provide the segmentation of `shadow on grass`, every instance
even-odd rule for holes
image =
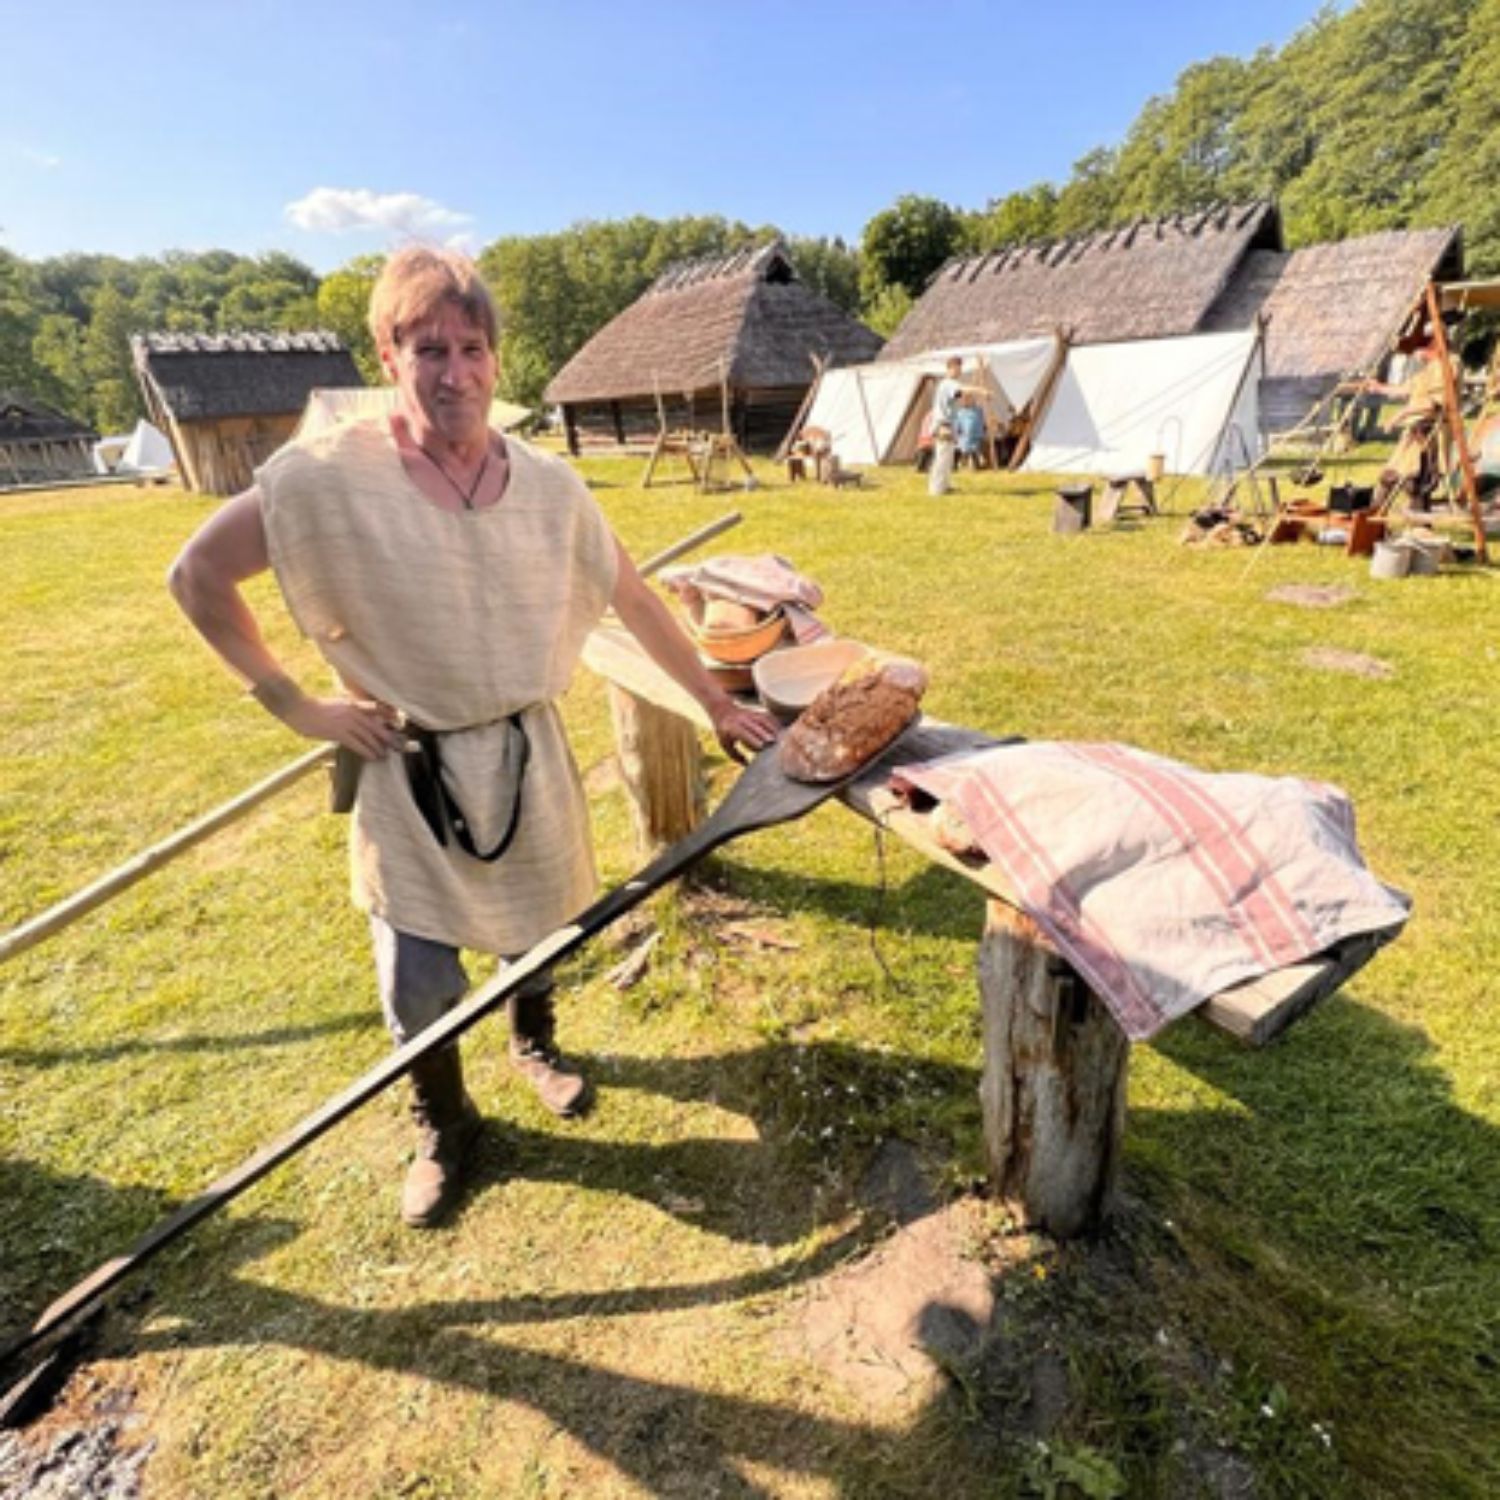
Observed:
[[[264,1031],[239,1034],[211,1034],[123,1040],[101,1045],[72,1048],[0,1048],[0,1063],[41,1070],[59,1066],[109,1062],[145,1054],[229,1053],[244,1050],[296,1045],[332,1035],[380,1030],[381,1024],[378,1013],[369,1010],[337,1016],[315,1024],[280,1027]]]
[[[1347,990],[1264,1052],[1247,1051],[1202,1027],[1173,1027],[1152,1044],[1165,1056],[1234,1101],[1238,1109],[1135,1110],[1129,1126],[1132,1156],[1172,1172],[1199,1225],[1205,1249],[1237,1297],[1273,1294],[1250,1315],[1289,1319],[1287,1365],[1317,1398],[1336,1400],[1346,1428],[1365,1425],[1367,1476],[1412,1485],[1404,1493],[1494,1494],[1500,1468],[1500,1325],[1494,1300],[1500,1285],[1500,1130],[1461,1107],[1426,1035],[1363,1005]]]
[[[884,1134],[913,1135],[934,1129],[934,1102],[969,1104],[977,1117],[978,1070],[836,1043],[799,1044],[778,1042],[734,1053],[695,1058],[611,1055],[589,1065],[604,1093],[604,1109],[612,1090],[634,1090],[685,1103],[706,1102],[753,1121],[754,1134],[738,1140],[706,1135],[658,1144],[638,1144],[526,1129],[508,1121],[487,1121],[487,1138],[470,1175],[473,1196],[512,1178],[586,1186],[593,1191],[628,1195],[725,1239],[766,1246],[793,1245],[808,1234],[810,1184],[831,1171],[836,1161],[875,1145]],[[807,1182],[809,1191],[789,1191],[789,1180]]]
[[[779,913],[811,910],[840,921],[889,935],[911,933],[938,938],[977,941],[983,929],[985,895],[980,889],[953,872],[928,864],[909,879],[882,888],[880,871],[872,853],[872,878],[867,882],[837,880],[742,864],[719,853],[705,883],[745,897]]]
[[[242,1269],[299,1232],[287,1220],[248,1218],[208,1223],[152,1267],[167,1289],[157,1311],[173,1315],[171,1328],[139,1328],[148,1294],[146,1278],[116,1301],[100,1351],[112,1357],[236,1346],[252,1349],[275,1343],[334,1361],[407,1374],[490,1399],[518,1401],[538,1411],[621,1474],[631,1476],[652,1492],[756,1496],[775,1494],[743,1470],[748,1463],[827,1480],[834,1495],[911,1494],[902,1481],[888,1490],[890,1427],[805,1414],[792,1405],[718,1392],[671,1380],[628,1375],[496,1337],[498,1330],[576,1319],[648,1316],[766,1296],[831,1273],[869,1243],[880,1225],[863,1222],[810,1252],[774,1266],[719,1279],[567,1293],[455,1299],[395,1309],[350,1307],[267,1285]],[[91,1246],[136,1234],[173,1205],[154,1190],[115,1188],[93,1177],[63,1177],[24,1162],[6,1161],[0,1168],[3,1200],[43,1219],[28,1237],[14,1220],[0,1239],[9,1253],[29,1242],[31,1255],[8,1254],[0,1302],[5,1334],[22,1322],[22,1298],[38,1300],[86,1270]],[[988,1437],[963,1421],[945,1395],[919,1414],[914,1429],[926,1442],[988,1444]],[[675,1077],[668,1065],[629,1059],[623,1070],[635,1085],[684,1093],[707,1076],[708,1063]],[[546,1137],[553,1158],[545,1175],[559,1177],[598,1166],[601,1155]],[[934,1300],[922,1320],[940,1327],[949,1310]],[[740,1222],[739,1238],[757,1239],[753,1225]],[[672,1155],[643,1148],[642,1159]]]

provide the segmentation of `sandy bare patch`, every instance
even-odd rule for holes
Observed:
[[[992,1325],[995,1301],[991,1275],[972,1251],[979,1237],[973,1220],[978,1206],[968,1199],[939,1207],[922,1178],[913,1152],[894,1141],[881,1149],[860,1194],[869,1205],[891,1215],[900,1227],[863,1259],[832,1273],[810,1291],[787,1338],[799,1353],[835,1377],[870,1409],[914,1409],[932,1398],[942,1383],[944,1369],[975,1357]]]
[[[1395,668],[1389,663],[1361,653],[1328,647],[1310,647],[1303,652],[1302,659],[1305,664],[1320,669],[1341,672],[1371,679],[1386,679],[1395,675]]]
[[[1356,597],[1358,590],[1346,584],[1321,585],[1292,584],[1278,587],[1269,591],[1266,597],[1270,601],[1290,604],[1305,608],[1326,609],[1338,607]]]

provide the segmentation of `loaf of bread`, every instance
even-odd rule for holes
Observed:
[[[856,663],[816,697],[781,740],[781,763],[788,776],[807,782],[843,780],[879,754],[917,717],[927,675],[918,663],[906,659],[870,657]]]

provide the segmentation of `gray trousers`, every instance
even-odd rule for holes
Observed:
[[[380,1001],[385,1022],[398,1046],[420,1033],[456,1006],[468,990],[469,980],[456,947],[399,931],[372,913],[370,922]],[[525,981],[515,993],[541,999],[550,996],[554,987],[550,974],[543,973]]]

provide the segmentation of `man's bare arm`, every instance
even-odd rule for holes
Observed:
[[[775,719],[761,710],[738,702],[715,683],[698,658],[691,643],[661,599],[645,584],[625,550],[617,543],[617,579],[612,602],[621,619],[655,663],[693,696],[710,716],[718,740],[728,754],[740,760],[739,744],[757,750],[773,742],[780,731]]]
[[[168,587],[185,614],[224,663],[249,686],[252,694],[265,708],[303,737],[333,741],[369,759],[377,759],[400,740],[378,707],[338,698],[308,698],[266,646],[258,622],[240,592],[240,584],[270,567],[260,495],[254,487],[224,504],[190,539],[169,570]]]

